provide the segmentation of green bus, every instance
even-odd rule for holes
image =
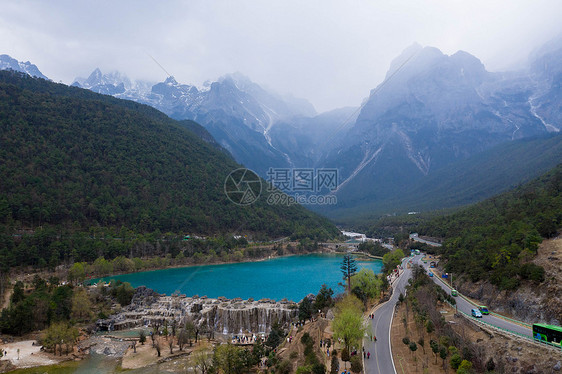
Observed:
[[[455,297],[458,296],[458,293],[456,289],[452,289],[451,294],[451,295]]]
[[[558,326],[537,323],[532,325],[533,336],[535,340],[544,341],[552,343],[556,345],[560,345],[562,348],[562,327]]]

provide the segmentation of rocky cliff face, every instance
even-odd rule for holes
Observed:
[[[239,298],[230,300],[223,297],[211,299],[205,297],[161,296],[146,287],[138,287],[131,303],[120,313],[105,320],[99,320],[97,324],[100,329],[121,330],[141,326],[152,325],[156,323],[162,324],[165,319],[169,325],[175,320],[181,326],[188,319],[204,329],[211,329],[222,334],[253,333],[268,333],[273,323],[277,321],[282,325],[288,325],[298,314],[297,303],[285,300],[278,302],[268,299],[256,301],[252,299],[244,300]]]
[[[515,318],[532,324],[537,322],[558,325],[562,324],[562,277],[562,238],[546,240],[542,243],[538,251],[538,255],[532,262],[545,267],[545,280],[542,284],[528,283],[524,284],[515,291],[501,291],[491,284],[484,282],[473,283],[466,281],[458,287],[461,292],[469,297],[480,301],[496,312],[509,314]]]
[[[558,132],[562,127],[562,63],[562,37],[549,42],[531,56],[530,76],[533,80],[536,86],[535,92],[529,98],[529,104],[533,113],[549,130]]]
[[[392,63],[386,80],[371,92],[355,123],[341,139],[338,144],[320,163],[324,165],[338,168],[342,180],[337,193],[339,204],[353,206],[367,202],[382,201],[408,186],[424,180],[426,176],[456,161],[460,161],[501,143],[526,137],[543,135],[552,130],[532,112],[529,100],[534,88],[532,80],[526,72],[515,74],[493,73],[487,71],[479,59],[465,52],[461,51],[449,56],[434,48],[415,45],[408,49]]]

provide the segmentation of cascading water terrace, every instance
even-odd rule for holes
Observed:
[[[139,286],[131,304],[120,313],[105,320],[99,320],[97,324],[101,330],[119,330],[143,326],[152,326],[156,324],[163,324],[166,320],[169,326],[175,321],[180,325],[191,319],[194,324],[202,328],[209,328],[214,331],[226,334],[249,333],[269,333],[272,325],[276,322],[287,326],[298,314],[297,304],[291,301],[276,302],[269,299],[254,301],[253,299],[245,300],[238,298],[230,300],[225,298],[211,299],[203,297],[160,296],[155,292],[144,287]]]

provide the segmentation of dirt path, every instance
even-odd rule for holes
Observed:
[[[8,352],[2,359],[7,359],[15,366],[18,368],[24,368],[47,365],[52,365],[67,359],[67,357],[63,357],[60,359],[50,354],[40,351],[41,346],[36,344],[36,340],[26,340],[23,341],[5,344],[0,345],[0,349]]]
[[[9,302],[12,294],[13,293],[13,289],[11,286],[11,284],[9,284],[5,286],[8,289],[3,296],[3,298],[4,299],[0,300],[0,310],[1,310],[9,306]]]
[[[137,369],[150,366],[167,361],[175,360],[190,355],[195,349],[213,351],[213,344],[201,340],[191,346],[186,345],[181,352],[176,342],[174,344],[173,353],[171,354],[165,338],[159,338],[161,347],[161,356],[158,357],[156,349],[152,347],[152,343],[150,339],[147,340],[144,345],[137,343],[135,353],[133,348],[128,348],[128,349],[123,356],[121,367],[124,369]]]

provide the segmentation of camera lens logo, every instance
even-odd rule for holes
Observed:
[[[233,171],[226,178],[224,185],[224,191],[229,200],[238,205],[249,205],[255,202],[260,197],[262,186],[261,180],[257,174],[249,169],[241,168]]]

